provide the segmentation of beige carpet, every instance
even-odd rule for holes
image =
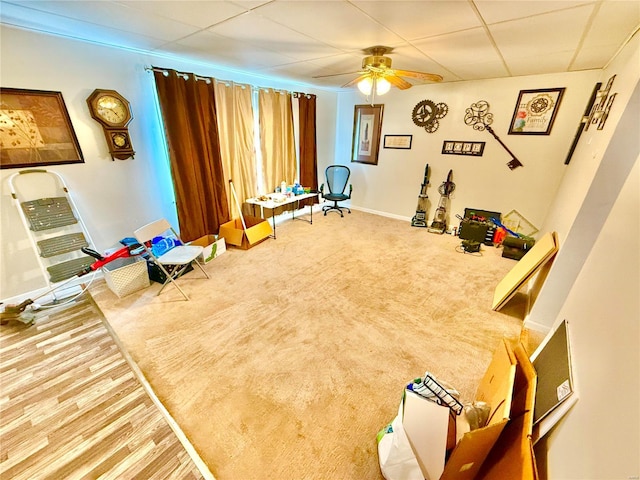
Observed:
[[[478,383],[502,337],[518,338],[522,326],[519,308],[490,311],[495,286],[516,263],[502,257],[499,249],[483,246],[483,256],[455,252],[460,239],[447,235],[437,235],[393,219],[355,211],[341,219],[336,213],[314,215],[314,224],[288,220],[277,226],[277,240],[270,239],[247,251],[231,249],[205,266],[212,280],[203,279],[197,269],[180,280],[192,300],[186,303],[172,285],[156,298],[158,284],[119,300],[102,281],[91,287],[92,295],[160,398],[218,479],[380,479],[375,434],[395,416],[405,383],[427,370],[459,389],[463,400],[472,400]]]

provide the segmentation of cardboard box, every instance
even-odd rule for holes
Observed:
[[[203,253],[199,256],[199,261],[205,264],[209,262],[226,251],[226,244],[225,239],[216,235],[206,235],[188,243],[191,245],[200,246],[204,248]]]
[[[272,226],[267,221],[260,218],[249,216],[245,216],[244,218],[247,229],[243,231],[243,225],[241,219],[235,219],[221,225],[219,231],[219,236],[225,238],[226,244],[236,246],[243,249],[248,249],[263,241],[273,234]]]
[[[510,420],[483,464],[477,478],[483,480],[501,480],[506,478],[511,479],[534,480],[539,479],[533,449],[532,433],[534,414],[534,408],[537,384],[537,373],[521,343],[514,348],[514,352],[517,362],[511,412],[512,421]]]
[[[455,445],[455,422],[450,414],[449,407],[440,405],[419,395],[407,390],[404,399],[403,427],[422,473],[426,479],[439,479],[444,469],[447,449]]]
[[[484,427],[466,433],[460,438],[446,464],[440,480],[471,480],[475,478],[484,462],[509,421],[516,370],[516,359],[513,351],[505,339],[503,340],[495,352],[492,360],[477,390],[475,400],[488,403],[491,409],[489,417],[489,423]]]
[[[488,423],[485,427],[463,433],[452,450],[449,458],[445,461],[446,454],[452,435],[455,440],[456,430],[455,422],[450,422],[449,408],[427,401],[418,404],[407,392],[403,425],[424,477],[431,480],[473,480],[477,475],[509,421],[513,395],[517,361],[513,350],[504,339],[494,353],[493,358],[477,389],[475,400],[489,403],[491,410]]]

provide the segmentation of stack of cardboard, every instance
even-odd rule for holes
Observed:
[[[403,426],[425,479],[432,480],[511,479],[536,480],[537,476],[531,438],[536,381],[536,374],[523,347],[519,344],[514,348],[504,339],[495,352],[492,361],[478,387],[475,400],[485,402],[490,406],[491,412],[486,426],[462,433],[463,429],[457,426],[448,408],[419,398],[408,392],[405,400]]]

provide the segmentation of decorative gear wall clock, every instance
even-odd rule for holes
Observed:
[[[430,100],[422,100],[414,108],[412,112],[412,120],[417,126],[424,127],[428,133],[433,133],[439,128],[439,120],[445,117],[448,112],[448,106],[444,103],[436,103]]]

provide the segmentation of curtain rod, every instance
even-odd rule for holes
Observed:
[[[263,87],[246,84],[240,84],[233,81],[216,79],[217,78],[200,76],[194,73],[180,72],[174,70],[177,76],[182,77],[186,80],[191,76],[197,81],[202,80],[209,84],[213,80],[219,83],[223,83],[227,86],[237,85],[243,88],[250,87],[253,91],[264,90],[273,90],[281,93],[291,93],[295,99],[304,95],[307,98],[312,98],[316,95],[299,92],[290,92],[286,90],[267,87]],[[169,74],[169,70],[162,68],[150,66],[145,66],[144,70],[148,72],[157,72],[162,73],[167,77]]]

